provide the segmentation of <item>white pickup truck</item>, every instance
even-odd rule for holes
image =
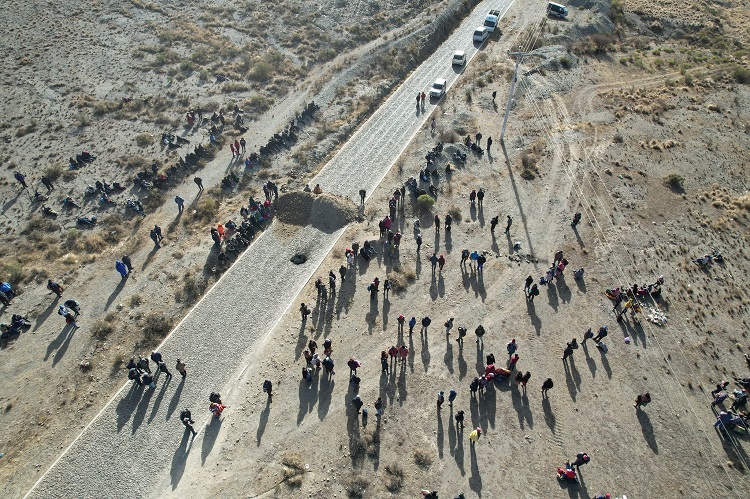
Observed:
[[[485,19],[484,23],[484,27],[488,28],[490,32],[494,32],[494,30],[497,26],[499,22],[501,14],[500,10],[490,10]]]

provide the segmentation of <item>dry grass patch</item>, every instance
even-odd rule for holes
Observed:
[[[385,467],[385,475],[384,480],[386,489],[392,493],[397,493],[402,489],[404,485],[405,473],[399,464],[394,462]]]
[[[355,499],[365,498],[365,493],[370,484],[368,479],[360,475],[356,475],[348,478],[344,483],[347,493],[348,497]]]
[[[423,449],[419,448],[414,450],[414,462],[419,466],[423,468],[429,467],[433,462],[431,454]]]
[[[416,272],[411,269],[406,269],[402,267],[395,267],[388,277],[391,283],[393,291],[397,293],[404,292],[408,287],[410,285],[414,283],[416,279]]]
[[[304,478],[305,470],[304,462],[301,455],[295,452],[288,452],[282,458],[282,463],[284,467],[283,474],[284,480],[289,486],[296,487],[300,487]]]

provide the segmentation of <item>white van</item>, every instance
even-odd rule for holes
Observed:
[[[562,18],[566,18],[568,15],[568,9],[564,6],[553,2],[549,2],[547,7],[547,11],[550,16]]]
[[[465,52],[461,51],[455,51],[453,55],[452,61],[452,65],[456,65],[463,66],[466,64],[466,56]]]
[[[489,36],[491,32],[490,29],[484,26],[480,26],[475,29],[473,37],[473,41],[481,43],[485,41]]]

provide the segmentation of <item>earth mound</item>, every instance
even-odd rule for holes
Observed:
[[[283,223],[294,225],[310,225],[324,232],[331,233],[341,228],[355,220],[357,213],[357,207],[354,202],[348,199],[325,193],[319,195],[307,192],[301,191],[281,195],[276,204],[277,219]]]

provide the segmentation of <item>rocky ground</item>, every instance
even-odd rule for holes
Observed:
[[[741,353],[749,353],[746,335],[750,298],[738,280],[746,271],[748,207],[748,93],[742,74],[743,52],[731,44],[736,24],[713,37],[728,43],[720,54],[690,40],[631,35],[640,25],[624,21],[612,23],[614,36],[602,49],[603,40],[578,38],[538,59],[529,58],[507,131],[507,164],[496,139],[491,154],[471,158],[448,178],[443,172],[433,213],[454,215],[451,237],[432,228],[432,213],[421,214],[411,202],[396,220],[405,237],[397,258],[381,250],[376,260],[350,271],[336,298],[318,304],[310,283],[271,332],[231,392],[224,425],[209,424],[191,447],[184,439],[151,495],[258,495],[303,497],[313,494],[366,496],[416,495],[421,488],[435,488],[443,494],[538,496],[564,494],[590,496],[607,490],[615,495],[709,495],[722,483],[721,496],[745,496],[744,473],[748,465],[746,436],[723,439],[713,431],[709,392],[719,379],[748,374]],[[377,238],[377,221],[385,215],[390,192],[422,167],[424,154],[440,139],[447,141],[481,130],[486,136],[499,127],[511,64],[504,52],[521,44],[560,43],[568,29],[581,33],[592,23],[605,26],[593,5],[573,10],[569,26],[549,20],[540,32],[527,28],[542,18],[515,4],[504,23],[504,36],[483,48],[436,111],[437,134],[424,127],[367,202],[362,221],[348,227],[314,277],[338,269],[350,241]],[[63,448],[79,429],[53,414],[75,404],[83,425],[120,382],[117,362],[108,377],[112,356],[132,353],[133,337],[78,346],[68,339],[41,338],[54,315],[2,351],[4,379],[52,379],[49,362],[75,380],[83,379],[75,365],[84,358],[102,359],[88,379],[61,389],[46,411],[23,404],[29,389],[47,395],[43,388],[14,383],[4,397],[6,426],[25,435],[17,451],[5,451],[6,470],[17,470],[7,489],[11,495],[22,493],[35,478],[28,470]],[[182,278],[163,250],[150,258],[144,242],[136,276],[142,301],[136,306],[115,294],[97,315],[118,302],[117,314],[134,322],[153,312],[151,303],[163,303]],[[500,359],[511,336],[520,342],[520,370],[533,372],[527,396],[512,383],[497,385],[477,406],[468,401],[468,384],[490,351]],[[616,324],[604,288],[652,281],[660,274],[668,280],[663,299],[648,305],[641,323]],[[525,275],[541,276],[557,248],[562,248],[573,266],[587,269],[584,284],[567,275],[529,305],[520,291]],[[316,375],[311,386],[299,380],[301,354],[309,338],[332,338],[337,367],[333,382]],[[577,350],[567,368],[558,360],[567,340],[605,322],[611,326],[606,356],[591,346]],[[581,470],[582,486],[561,491],[552,476],[554,468],[583,449],[592,455],[592,462]],[[371,414],[366,426],[351,410],[345,362],[351,355],[363,361],[359,392]],[[90,301],[112,282],[109,262],[88,261],[69,278],[90,283]],[[379,377],[378,352],[400,341],[412,351],[406,368]],[[188,226],[184,235],[167,240],[169,252],[201,268],[206,251],[192,242]],[[397,333],[397,315],[433,317],[427,339]],[[451,416],[465,409],[468,429],[478,424],[485,431],[473,455]],[[488,252],[484,275],[459,268],[462,248]],[[375,277],[392,279],[395,288],[389,298],[370,301],[364,288]],[[473,330],[480,321],[489,330],[481,349],[470,333],[463,348],[454,341],[459,323]],[[726,262],[701,269],[690,260],[714,249],[722,251]],[[510,237],[489,234],[489,219],[515,217]],[[454,408],[435,409],[435,392],[454,388],[460,393]],[[37,293],[39,312],[55,312],[42,291],[27,285],[13,306]],[[449,259],[443,275],[432,277],[427,259],[434,250]],[[480,210],[469,206],[467,192],[481,186],[488,194]],[[645,390],[655,399],[644,411],[633,413],[632,399]],[[267,405],[259,386],[266,377],[275,381],[274,403]],[[302,327],[296,311],[300,302],[315,303],[312,317]],[[424,244],[418,259],[412,235],[416,218],[421,220]],[[538,386],[547,375],[556,381],[548,402],[540,398]],[[645,321],[652,308],[668,315],[666,327]],[[378,395],[385,401],[385,416],[377,426],[372,405]],[[122,236],[119,248],[139,247],[145,235]],[[578,210],[584,216],[577,232],[570,229],[569,218]],[[450,316],[456,319],[450,335],[441,326]],[[450,157],[445,153],[438,163],[441,173]],[[234,210],[229,197],[219,210]],[[512,253],[513,242],[521,242],[520,255]],[[167,214],[152,216],[166,227]]]

